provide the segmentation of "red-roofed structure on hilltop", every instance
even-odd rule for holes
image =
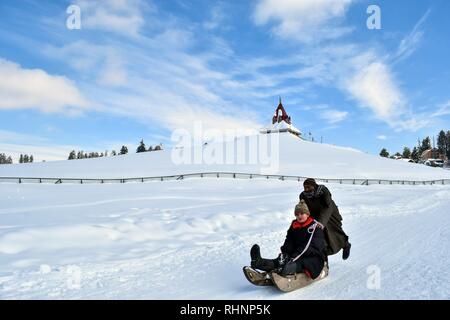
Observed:
[[[297,136],[301,138],[301,133],[298,129],[293,126],[291,122],[291,117],[287,113],[282,103],[280,97],[279,103],[272,118],[272,124],[267,127],[260,130],[261,133],[266,133],[266,134],[278,132],[288,132]]]
[[[275,124],[276,122],[281,123],[279,122],[284,121],[288,124],[291,124],[291,120],[290,116],[288,116],[283,106],[280,97],[279,104],[272,119],[272,124]]]

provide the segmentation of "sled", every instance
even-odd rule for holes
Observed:
[[[257,286],[271,286],[274,284],[273,283],[268,273],[263,271],[258,271],[248,266],[244,266],[246,267],[243,267],[243,271],[246,278],[249,282]]]
[[[290,292],[307,286],[324,278],[328,275],[328,267],[329,266],[325,265],[319,276],[314,280],[310,278],[304,273],[297,273],[293,275],[282,276],[275,272],[270,272],[269,275],[272,282],[276,288],[283,292]]]

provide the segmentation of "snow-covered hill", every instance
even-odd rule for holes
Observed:
[[[281,133],[279,137],[279,141],[277,151],[267,157],[251,161],[245,161],[241,165],[236,155],[240,155],[238,147],[243,146],[244,153],[248,154],[252,144],[245,137],[241,137],[236,140],[227,142],[224,147],[211,144],[190,151],[191,159],[200,149],[201,161],[181,164],[174,160],[174,155],[181,151],[168,149],[162,151],[123,155],[114,157],[40,163],[0,166],[0,177],[40,177],[63,178],[122,178],[143,177],[218,171],[228,172],[265,173],[305,176],[320,178],[346,178],[418,180],[450,179],[450,171],[380,157],[364,153],[354,149],[304,141],[288,133]],[[224,150],[224,162],[208,164],[209,155],[220,149]],[[231,160],[226,163],[226,157],[231,153]],[[275,170],[267,170],[271,165]],[[253,153],[262,152],[257,150]]]
[[[284,239],[302,185],[298,182],[260,179],[247,180],[203,178],[186,180],[122,184],[17,184],[0,183],[0,299],[108,298],[115,299],[275,299],[450,299],[450,273],[448,267],[450,257],[450,187],[446,185],[420,186],[384,185],[328,185],[344,219],[344,230],[349,234],[352,247],[350,259],[344,262],[338,254],[331,257],[329,277],[304,289],[284,295],[272,288],[255,287],[246,282],[241,267],[249,263],[249,249],[253,243],[260,243],[264,257],[275,257]],[[303,141],[289,134],[281,134],[278,173],[318,177],[412,179],[449,179],[449,171],[372,156],[355,150]],[[177,165],[172,162],[171,151],[164,151],[96,159],[0,166],[0,176],[71,177],[139,177],[193,172],[220,171],[259,173],[261,165],[232,165]],[[379,286],[372,286],[374,272],[379,274]],[[207,145],[202,149],[208,152],[215,146]]]

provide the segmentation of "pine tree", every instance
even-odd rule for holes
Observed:
[[[398,152],[396,153],[395,154],[396,157],[401,157],[402,155]]]
[[[76,159],[76,154],[75,150],[72,150],[69,155],[68,160],[72,160]]]
[[[383,148],[380,153],[381,158],[382,157],[384,157],[388,158],[389,156],[389,152],[384,148]]]
[[[147,150],[145,144],[143,140],[143,138],[140,142],[140,145],[138,147],[136,152],[139,153],[148,151]]]
[[[446,136],[447,151],[446,155],[447,159],[450,159],[450,131],[447,131]]]
[[[151,145],[148,150],[148,151],[152,152],[150,151],[154,151],[153,147]]]
[[[29,157],[26,153],[23,158],[24,163],[28,163],[29,161]]]
[[[430,137],[425,137],[427,138],[423,139],[419,150],[420,154],[420,156],[423,152],[432,148],[431,146],[431,142]]]
[[[34,162],[34,158],[33,155],[30,155],[29,162],[32,163]]]
[[[122,146],[120,151],[120,155],[123,155],[128,153],[128,148],[126,146]]]
[[[24,156],[21,154],[20,153],[19,163],[24,163]]]
[[[414,147],[411,153],[411,159],[415,161],[416,162],[420,161],[419,160],[419,156],[418,149],[417,147]]]
[[[156,147],[155,145],[154,151],[158,151],[162,150],[162,149],[161,145],[157,145]]]
[[[437,148],[439,153],[442,154],[446,154],[447,152],[447,142],[446,135],[444,130],[441,130],[438,135],[437,142]]]
[[[112,150],[111,154],[112,156],[116,156],[117,154],[118,153],[114,150]]]
[[[411,151],[408,147],[404,147],[403,153],[402,156],[403,158],[410,159],[411,157]]]
[[[4,153],[0,153],[0,164],[12,164],[13,162],[12,157],[10,156],[8,156]]]

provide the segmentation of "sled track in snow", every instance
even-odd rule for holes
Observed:
[[[64,183],[91,184],[95,183],[99,184],[110,183],[139,183],[159,181],[173,181],[194,178],[220,178],[243,179],[270,179],[294,181],[300,182],[308,178],[303,176],[281,175],[269,175],[249,173],[219,172],[204,172],[202,173],[194,173],[171,175],[147,177],[123,178],[51,178],[47,177],[43,178],[33,177],[0,177],[0,183],[33,183],[60,184]],[[401,180],[348,178],[315,178],[318,182],[343,184],[364,185],[433,185],[437,184],[442,185],[450,185],[450,179],[428,180]]]

